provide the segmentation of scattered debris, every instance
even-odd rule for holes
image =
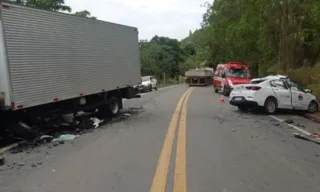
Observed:
[[[234,132],[236,132],[236,129],[231,130]]]
[[[280,126],[280,123],[279,122],[275,122],[271,124],[274,126]]]
[[[33,167],[33,168],[38,166],[36,164],[32,164],[31,167]]]
[[[297,133],[293,133],[294,137],[304,140],[316,143],[316,144],[320,144],[320,142],[319,138],[315,138],[311,136],[313,135],[308,136]],[[314,134],[317,135],[318,137],[318,134]]]
[[[0,166],[3,166],[5,163],[5,158],[4,157],[0,155]]]
[[[288,124],[290,124],[294,123],[294,121],[290,119],[288,119],[284,121]]]
[[[59,143],[58,142],[54,142],[53,145],[55,147],[59,145]]]
[[[39,139],[40,142],[51,142],[53,138],[52,136],[48,135],[42,135]]]
[[[99,127],[100,123],[104,122],[104,120],[101,120],[95,117],[91,117],[90,120],[94,122],[93,123],[94,128],[95,128]]]
[[[73,140],[77,137],[79,137],[79,135],[67,134],[63,134],[65,135],[61,135],[58,137],[53,139],[52,142],[53,142],[56,143],[54,142],[67,141]]]
[[[318,139],[320,139],[320,134],[316,133],[312,133],[310,136],[313,138]]]
[[[25,163],[24,162],[20,162],[16,164],[20,167],[21,167],[25,165]]]
[[[11,154],[15,154],[23,152],[22,148],[16,147],[11,149],[10,150]]]
[[[103,129],[102,124],[108,123],[114,123],[119,122],[128,119],[132,115],[137,115],[145,111],[143,106],[136,108],[130,108],[121,110],[121,114],[115,117],[106,116],[98,111],[87,113],[89,112],[79,112],[76,114],[67,114],[57,118],[53,119],[49,122],[43,127],[31,127],[21,122],[14,124],[9,124],[5,127],[12,127],[9,129],[3,129],[0,135],[0,146],[4,148],[0,148],[0,154],[4,152],[4,151],[8,151],[13,154],[21,153],[25,151],[26,154],[29,154],[34,151],[34,148],[42,144],[49,143],[51,142],[53,144],[47,144],[47,147],[50,148],[63,144],[67,141],[73,140],[81,134],[94,131],[94,128],[102,127]]]
[[[298,127],[305,128],[305,126],[299,123],[297,123],[296,126]]]
[[[213,119],[217,119],[221,125],[222,124],[226,121],[225,120],[224,117],[220,116],[214,116]]]

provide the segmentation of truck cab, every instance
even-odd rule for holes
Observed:
[[[232,89],[233,85],[241,84],[245,84],[249,82],[250,82],[251,78],[249,68],[244,64],[240,62],[229,62],[226,64],[218,64],[215,71],[214,78],[213,86],[216,93],[220,91],[222,92],[224,96],[229,96]]]

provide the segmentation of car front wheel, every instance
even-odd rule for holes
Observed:
[[[269,114],[274,114],[276,111],[277,107],[277,103],[276,99],[272,98],[268,98],[265,102],[264,107],[265,112],[267,112]]]
[[[315,101],[311,101],[308,107],[308,113],[314,113],[318,111],[318,103]]]

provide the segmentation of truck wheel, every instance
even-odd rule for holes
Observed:
[[[314,113],[318,111],[318,103],[315,101],[311,101],[308,107],[308,111],[306,112],[310,113]]]
[[[118,114],[120,110],[120,102],[118,98],[114,96],[109,99],[108,100],[108,104],[100,108],[99,107],[99,111],[106,115],[114,116],[118,115]]]
[[[269,114],[274,114],[276,112],[277,106],[277,100],[274,98],[267,98],[266,102],[265,100],[264,108],[265,112]]]

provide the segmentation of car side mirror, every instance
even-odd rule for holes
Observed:
[[[310,89],[305,89],[303,90],[307,93],[312,93],[312,90]]]

